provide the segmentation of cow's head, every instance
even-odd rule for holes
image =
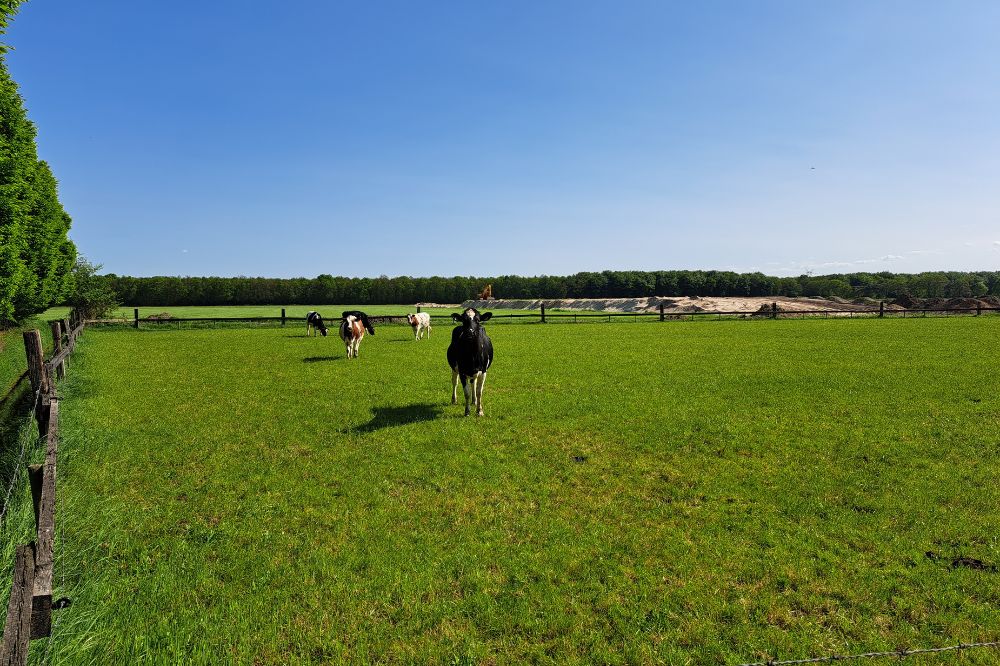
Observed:
[[[414,315],[412,314],[407,314],[406,316],[408,323],[412,326],[416,325],[416,320]]]
[[[328,328],[325,326],[320,326],[321,335],[325,338],[328,334]]]
[[[463,335],[474,335],[478,333],[481,323],[489,320],[493,314],[488,312],[481,314],[474,308],[469,308],[461,313],[452,313],[452,319],[463,326]]]

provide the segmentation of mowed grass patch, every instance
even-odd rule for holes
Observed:
[[[467,418],[450,401],[446,327],[418,343],[405,327],[385,327],[362,343],[360,360],[348,361],[338,338],[306,338],[294,330],[90,331],[79,346],[61,406],[60,506],[67,594],[74,598],[51,648],[61,663],[329,663],[723,663],[992,639],[1000,632],[1000,586],[998,537],[1000,405],[993,353],[1000,320],[693,322],[640,326],[598,324],[488,327],[497,355],[484,392],[485,418]],[[966,656],[969,663],[989,663],[995,652]]]

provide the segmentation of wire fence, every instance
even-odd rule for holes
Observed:
[[[23,476],[25,456],[29,449],[29,445],[37,444],[38,438],[31,435],[32,430],[31,423],[36,417],[40,393],[40,388],[34,395],[31,408],[18,429],[18,436],[20,447],[20,451],[11,468],[11,475],[3,503],[0,507],[0,526],[2,526],[8,510],[13,490]]]
[[[981,648],[1000,648],[1000,641],[992,641],[990,642],[962,643],[950,646],[933,648],[916,648],[842,655],[833,654],[825,656],[788,660],[773,660],[743,663],[739,666],[789,666],[802,664],[823,663],[831,663],[839,661],[862,659],[891,658],[902,658],[926,654],[957,652],[961,655],[963,651]]]
[[[39,435],[46,443],[44,464],[28,466],[35,520],[35,540],[17,547],[9,577],[12,582],[0,651],[0,662],[6,666],[22,666],[27,663],[30,640],[48,638],[41,662],[47,663],[60,623],[61,614],[57,614],[53,624],[52,612],[70,605],[65,597],[53,603],[54,568],[58,565],[61,575],[58,591],[65,591],[65,542],[62,516],[56,521],[57,508],[56,477],[59,434],[59,402],[56,379],[65,376],[67,361],[85,327],[81,318],[74,313],[73,326],[64,332],[60,321],[51,322],[55,354],[46,362],[39,330],[24,331],[25,347],[34,397],[31,412],[21,429],[22,449],[12,471],[12,482],[8,489],[2,515],[8,515],[13,490],[22,473],[30,439],[24,432],[31,432],[31,418],[37,422]],[[63,349],[64,334],[66,345]]]

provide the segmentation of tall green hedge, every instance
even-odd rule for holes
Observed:
[[[66,298],[71,290],[71,270],[76,258],[76,248],[67,236],[71,221],[58,199],[57,182],[48,165],[38,159],[35,145],[36,129],[27,116],[23,101],[6,67],[6,48],[0,45],[0,327],[11,325]],[[0,33],[4,33],[21,0],[0,0]]]

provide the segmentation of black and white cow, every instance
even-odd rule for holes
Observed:
[[[319,330],[324,337],[327,336],[328,329],[325,325],[321,316],[317,311],[311,311],[307,313],[306,321],[307,327],[307,337],[311,330],[313,335],[315,335],[315,331]]]
[[[364,336],[366,329],[371,335],[375,335],[375,331],[366,314],[359,311],[346,311],[342,313],[343,319],[340,326],[340,336],[345,344],[348,358],[357,358],[359,345]]]
[[[452,404],[457,404],[457,385],[460,378],[466,399],[465,416],[470,414],[470,388],[473,402],[477,409],[476,416],[483,416],[482,394],[487,372],[493,361],[493,346],[482,324],[493,316],[491,312],[480,314],[475,308],[469,308],[461,314],[453,313],[452,318],[461,324],[453,329],[451,342],[447,350],[447,359],[453,373],[452,382],[453,387]]]

